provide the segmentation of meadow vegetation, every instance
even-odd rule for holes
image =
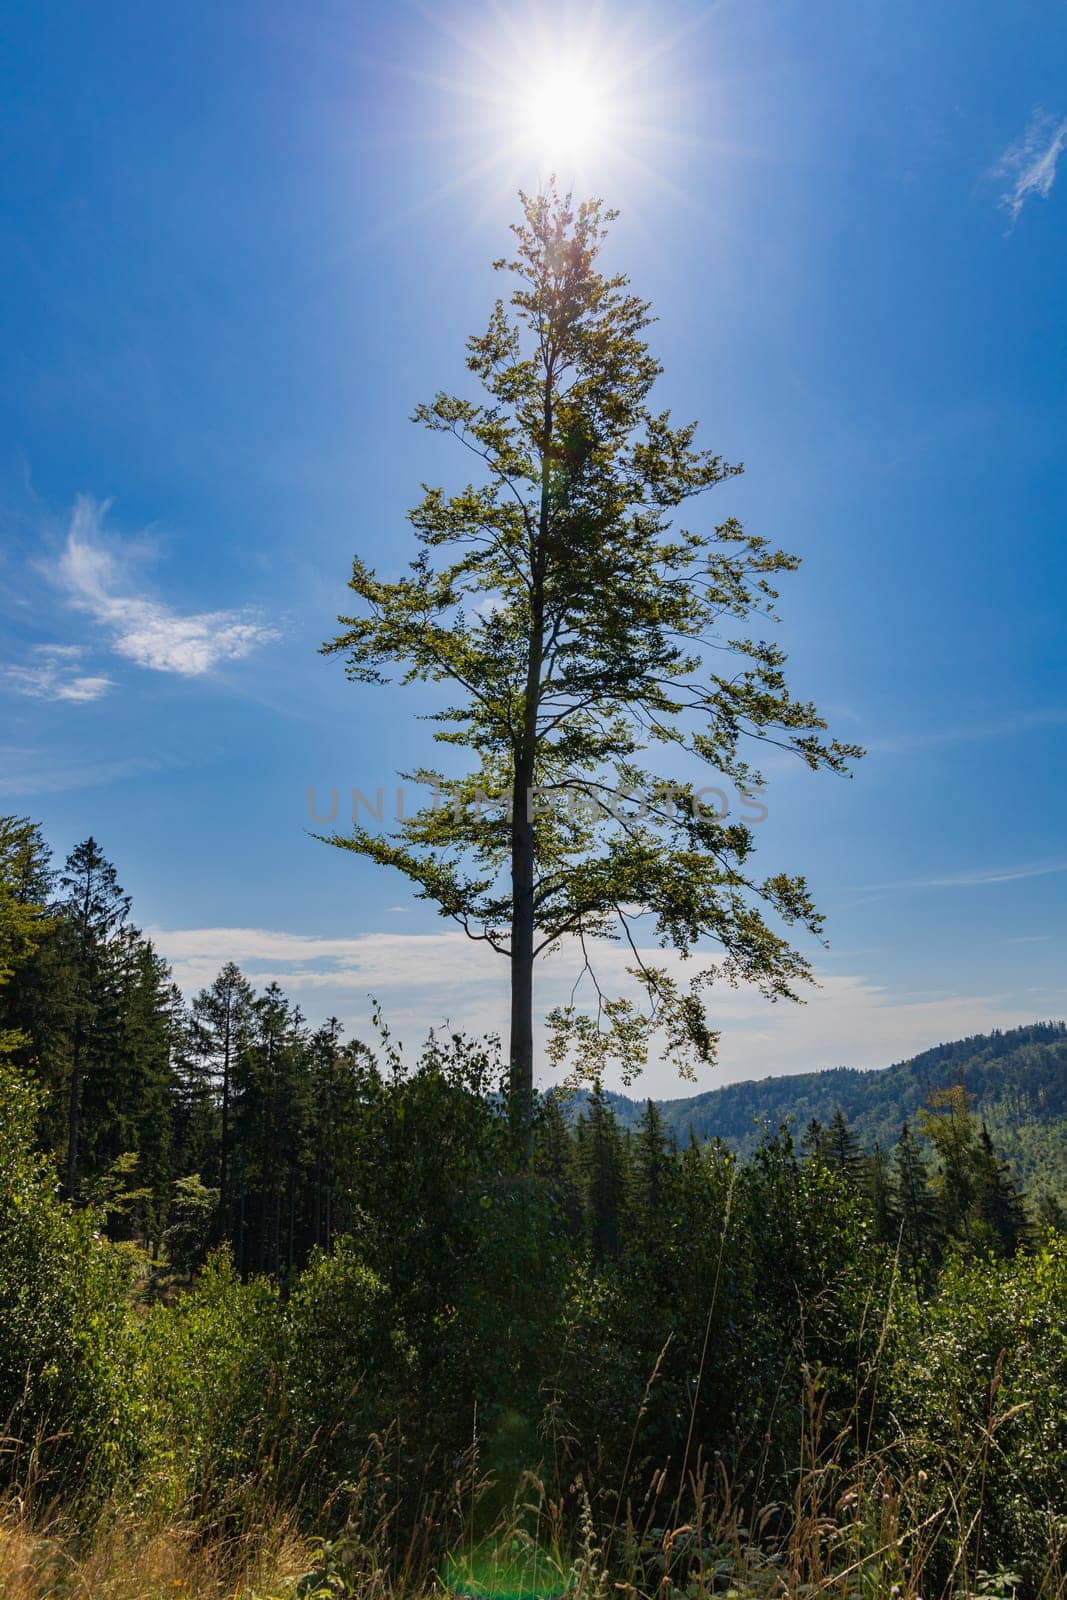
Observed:
[[[84,1161],[70,1189],[62,1179],[69,1121],[54,1114],[73,1046],[18,1019],[15,996],[32,992],[32,963],[74,958],[61,897],[29,916],[12,873],[0,909],[22,939],[8,964],[0,1088],[0,1469],[0,1591],[5,1597],[421,1594],[447,1586],[462,1593],[703,1596],[1062,1595],[1067,1573],[1067,1239],[1024,1198],[958,1089],[948,1085],[885,1159],[861,1147],[844,1119],[772,1131],[743,1159],[715,1141],[677,1143],[651,1103],[636,1130],[624,1129],[597,1092],[574,1114],[554,1095],[537,1102],[532,1163],[516,1171],[501,1065],[491,1048],[459,1037],[434,1040],[408,1068],[386,1037],[374,1051],[337,1044],[330,1066],[334,1124],[343,1106],[344,1164],[324,1166],[314,1117],[317,1053],[298,1020],[266,1081],[262,1021],[280,1002],[260,996],[233,1041],[229,1211],[220,1204],[221,1085],[203,1077],[196,1146],[189,1139],[188,1023],[168,997],[167,1188],[141,1183],[137,1149]],[[301,1164],[281,1207],[248,1156],[299,1116]],[[279,1227],[269,1271],[234,1228]],[[89,1097],[82,1150],[107,1149]],[[284,1103],[299,1060],[307,1063],[307,1091]],[[116,1055],[109,1068],[132,1076],[138,1057]],[[83,1069],[96,1058],[89,1028],[81,1039]],[[186,1169],[189,1149],[207,1152],[199,1170]]]

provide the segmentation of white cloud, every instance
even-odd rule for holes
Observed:
[[[1002,193],[999,204],[1009,213],[1013,227],[1026,201],[1032,197],[1047,198],[1054,184],[1059,157],[1067,144],[1067,118],[1059,119],[1038,108],[1021,136],[1003,153],[991,174],[994,178],[1008,180],[1008,188]]]
[[[66,545],[53,576],[67,592],[70,603],[109,630],[114,651],[144,668],[190,677],[201,676],[222,662],[241,659],[258,647],[279,637],[279,632],[250,609],[181,614],[163,602],[132,592],[114,551],[102,542],[102,522],[108,506],[80,496],[70,520]]]
[[[99,699],[113,687],[113,680],[105,676],[83,675],[78,669],[78,664],[85,652],[76,645],[40,645],[33,648],[31,663],[27,665],[11,664],[0,665],[0,682],[12,692],[33,698],[83,703],[88,703]]]
[[[334,1012],[355,1032],[370,1038],[368,994],[381,999],[390,1026],[412,1051],[432,1026],[455,1025],[469,1034],[505,1033],[507,1018],[507,962],[456,932],[415,934],[375,933],[349,938],[322,938],[261,929],[152,929],[152,936],[187,995],[210,983],[225,960],[234,960],[258,986],[275,979],[316,1021]],[[733,1081],[839,1065],[875,1067],[906,1058],[935,1043],[1034,1020],[1031,1007],[1010,996],[894,992],[862,975],[822,975],[806,1005],[770,1004],[749,987],[712,989],[709,1006],[713,1022],[723,1030],[719,1066],[696,1087],[681,1083],[668,1066],[651,1064],[633,1092],[676,1095]],[[568,995],[577,967],[573,953],[564,952],[541,965],[535,990],[540,1014]],[[625,987],[629,953],[620,945],[604,944],[598,948],[598,967],[608,986]],[[1067,996],[1061,994],[1050,1003],[1063,1009]]]

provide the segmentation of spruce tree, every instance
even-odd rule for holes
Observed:
[[[629,1209],[638,1245],[652,1255],[662,1250],[670,1211],[670,1165],[662,1115],[653,1100],[649,1098],[633,1143]]]
[[[583,1144],[591,1251],[594,1259],[599,1262],[618,1259],[621,1246],[621,1223],[626,1183],[624,1144],[617,1120],[599,1085],[595,1085],[589,1097],[586,1134]]]
[[[119,1020],[115,1004],[128,948],[123,936],[131,901],[119,884],[115,867],[105,858],[92,836],[74,849],[66,860],[60,883],[63,898],[60,906],[69,949],[72,995],[67,1094],[66,1186],[68,1194],[75,1194],[82,1168],[82,1111],[87,1081],[91,1098],[99,1105],[103,1097],[98,1080],[115,1056]]]
[[[123,981],[117,1000],[118,1025],[115,1036],[117,1054],[107,1071],[96,1074],[101,1092],[95,1098],[93,1112],[99,1131],[94,1141],[94,1165],[99,1171],[126,1155],[136,1156],[135,1185],[140,1197],[138,1205],[128,1209],[128,1224],[153,1248],[157,1247],[166,1218],[173,1172],[172,1076],[173,1012],[169,969],[148,940],[134,930],[126,929],[122,943],[124,956]]]
[[[202,1040],[190,1009],[186,1007],[180,991],[173,987],[171,994],[172,1106],[175,1170],[184,1177],[197,1176],[205,1190],[218,1194],[220,1130],[220,1118],[213,1076],[203,1055]],[[217,1214],[213,1219],[213,1227],[218,1223]]]
[[[551,1090],[539,1100],[534,1127],[534,1172],[547,1184],[565,1234],[572,1239],[578,1238],[582,1230],[582,1213],[581,1196],[577,1178],[578,1165],[575,1141],[568,1126],[560,1093]]]
[[[363,1093],[371,1058],[368,1048],[359,1041],[344,1042],[341,1022],[334,1016],[313,1033],[306,1048],[310,1083],[308,1135],[310,1162],[305,1178],[310,1188],[308,1215],[311,1242],[328,1250],[338,1234],[351,1230],[355,1222],[357,1199],[363,1177],[358,1147]]]
[[[820,1159],[823,1153],[825,1140],[825,1130],[821,1122],[815,1117],[811,1117],[806,1125],[800,1141],[800,1150],[805,1159]]]
[[[218,1100],[220,1119],[218,1177],[220,1196],[220,1213],[225,1224],[230,1206],[233,1084],[235,1065],[248,1040],[253,1020],[254,992],[234,962],[227,962],[211,986],[198,994],[192,1004],[194,1043],[199,1066],[212,1083]]]
[[[897,1236],[893,1187],[889,1157],[877,1140],[872,1148],[865,1164],[864,1185],[876,1237],[880,1243],[895,1245]]]
[[[894,1154],[893,1162],[895,1185],[895,1215],[901,1260],[917,1287],[925,1282],[936,1259],[939,1245],[935,1202],[930,1190],[927,1169],[919,1142],[907,1123],[904,1123]]]
[[[841,1108],[837,1106],[821,1141],[820,1153],[827,1164],[855,1187],[862,1181],[864,1168],[864,1160],[858,1141]]]
[[[1009,1166],[997,1153],[987,1126],[983,1121],[974,1153],[975,1177],[975,1204],[976,1220],[1000,1256],[1011,1257],[1028,1240],[1029,1226],[1022,1197]]]
[[[300,1254],[298,1228],[303,1221],[298,1204],[309,1160],[310,1082],[306,1027],[300,1012],[274,982],[254,1001],[252,1027],[234,1069],[234,1145],[233,1158],[239,1263],[244,1271],[276,1272],[292,1267]]]

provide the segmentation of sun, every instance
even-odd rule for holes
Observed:
[[[586,161],[607,139],[615,112],[605,83],[587,64],[563,62],[555,65],[536,78],[520,97],[517,120],[519,137],[536,157],[559,163]]]
[[[514,0],[514,4],[495,0],[468,15],[463,7],[434,8],[433,62],[407,68],[432,112],[424,123],[415,116],[412,136],[443,147],[448,161],[437,192],[421,204],[434,204],[462,190],[476,194],[476,215],[495,215],[501,200],[556,180],[563,192],[610,195],[614,204],[652,187],[677,193],[672,171],[679,157],[707,138],[692,132],[699,118],[702,131],[708,124],[708,97],[702,89],[698,106],[691,70],[690,36],[704,27],[706,8],[698,7],[673,28],[655,27],[635,12],[624,17],[604,0]],[[490,26],[482,20],[486,10],[493,14]]]

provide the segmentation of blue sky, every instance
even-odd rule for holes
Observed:
[[[351,686],[317,647],[331,632],[355,549],[394,572],[412,551],[405,516],[424,479],[458,484],[464,465],[407,420],[417,401],[464,382],[463,339],[485,321],[519,186],[536,186],[546,154],[516,132],[514,107],[545,64],[592,55],[606,84],[611,136],[565,170],[621,209],[610,257],[655,304],[663,399],[747,474],[717,490],[709,515],[735,514],[805,557],[781,604],[793,683],[871,752],[851,783],[771,764],[761,859],[806,874],[829,918],[830,951],[812,950],[823,986],[802,1011],[727,992],[716,1002],[725,1033],[719,1080],[831,1064],[879,1065],[943,1038],[1065,1012],[1066,542],[1067,13],[1060,4],[817,0],[650,6],[219,4],[71,6],[13,7],[2,66],[3,364],[0,392],[0,808],[38,817],[59,853],[95,833],[183,984],[195,988],[231,955],[259,979],[276,974],[315,1020],[333,1011],[362,1029],[372,989],[408,1038],[434,1024],[501,1025],[505,973],[482,966],[401,880],[308,838],[307,790],[373,789],[427,748],[416,694]],[[669,1093],[675,1080],[652,1069],[645,1086]],[[545,975],[542,998],[555,998],[564,969]]]

